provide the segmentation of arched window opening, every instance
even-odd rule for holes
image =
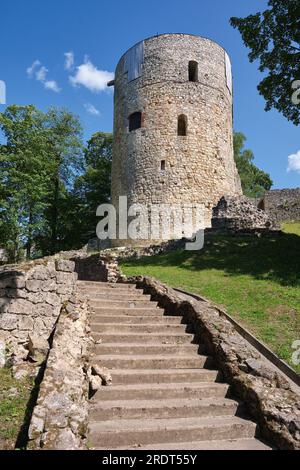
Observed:
[[[190,61],[189,64],[189,81],[194,82],[198,82],[198,63],[195,61]]]
[[[142,127],[142,113],[140,112],[135,112],[131,114],[128,119],[129,119],[129,132],[138,129]]]
[[[178,136],[186,136],[187,134],[187,118],[184,114],[178,116]]]

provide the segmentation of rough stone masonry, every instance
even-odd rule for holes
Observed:
[[[63,304],[74,293],[77,277],[75,271],[75,262],[68,260],[52,258],[14,267],[8,267],[0,273],[0,341],[5,345],[8,359],[12,365],[20,364],[22,360],[26,359],[31,350],[38,339],[37,349],[45,350],[47,346],[42,346],[41,341],[47,342],[56,322]]]
[[[119,196],[127,196],[129,205],[136,203],[148,205],[153,204],[203,204],[205,208],[205,226],[210,227],[212,209],[223,195],[242,195],[242,190],[233,155],[232,100],[232,80],[230,60],[224,49],[213,41],[197,36],[186,34],[163,34],[142,41],[125,53],[117,65],[115,77],[114,142],[112,172],[112,202],[117,209]],[[116,244],[123,246],[127,241],[117,239]]]

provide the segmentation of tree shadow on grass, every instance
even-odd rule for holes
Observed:
[[[131,261],[126,261],[127,266],[171,267],[171,266],[190,271],[198,271],[214,269],[224,271],[228,276],[249,275],[258,280],[270,280],[284,286],[300,286],[300,237],[296,235],[283,233],[279,235],[260,238],[253,236],[210,235],[206,237],[204,248],[199,251],[190,251],[180,250],[159,255],[155,257],[147,257]]]

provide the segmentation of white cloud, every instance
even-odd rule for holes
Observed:
[[[30,67],[27,68],[26,71],[27,74],[30,78],[33,77],[34,71],[35,71],[37,67],[41,65],[41,62],[39,60],[35,60]]]
[[[104,91],[107,87],[107,83],[114,78],[114,74],[112,72],[104,71],[100,70],[95,66],[86,58],[86,62],[76,68],[76,72],[74,76],[69,77],[70,81],[73,86],[77,86],[81,85],[87,88],[93,92],[97,92]]]
[[[64,54],[65,58],[65,69],[68,70],[72,70],[74,65],[74,53],[70,51],[71,52],[67,52]]]
[[[44,66],[43,66],[39,60],[37,60],[33,62],[33,64],[29,67],[28,67],[26,71],[29,78],[33,78],[34,77],[37,81],[41,82],[46,90],[50,90],[57,93],[61,91],[61,88],[60,88],[55,80],[47,80],[48,69]]]
[[[36,73],[36,79],[39,81],[44,82],[46,80],[46,76],[48,72],[48,69],[46,67],[42,66]]]
[[[61,90],[58,85],[56,81],[52,80],[47,80],[49,81],[45,81],[44,84],[45,89],[55,91],[53,92],[59,93]]]
[[[288,157],[288,166],[287,170],[288,172],[295,171],[299,173],[300,173],[300,150],[295,154],[293,154]]]
[[[90,103],[85,103],[84,106],[88,113],[96,116],[100,116],[100,112],[95,106]]]

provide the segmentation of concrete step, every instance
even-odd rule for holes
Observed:
[[[244,438],[242,439],[228,439],[205,441],[179,442],[171,443],[155,444],[147,445],[143,446],[139,445],[131,447],[129,446],[117,448],[120,450],[126,449],[127,450],[135,449],[136,450],[241,450],[239,451],[246,450],[269,451],[273,449],[261,441],[257,439],[253,438]]]
[[[130,370],[116,369],[112,371],[113,385],[128,384],[157,384],[172,383],[174,387],[179,383],[183,385],[198,382],[220,382],[222,379],[222,375],[218,370],[200,369],[165,369],[161,370],[157,369],[132,369]]]
[[[229,436],[233,439],[244,438],[252,438],[255,436],[256,426],[253,422],[247,421],[238,417],[206,417],[204,418],[194,417],[192,418],[160,419],[151,419],[113,420],[94,423],[90,423],[89,445],[96,446],[107,447],[113,449],[123,446],[134,445],[160,444],[170,442],[207,441],[225,439]]]
[[[214,416],[232,416],[236,414],[239,404],[238,402],[232,400],[219,398],[210,398],[208,399],[172,399],[150,400],[136,400],[126,401],[118,400],[106,401],[101,403],[91,404],[89,414],[89,418],[90,422],[95,422],[103,420],[126,419],[180,418]]]
[[[195,334],[185,334],[184,332],[174,333],[151,333],[153,334],[145,333],[147,334],[136,333],[132,330],[128,332],[124,333],[122,330],[109,332],[97,331],[93,330],[92,335],[95,340],[102,340],[102,344],[114,343],[127,344],[125,343],[150,344],[155,343],[163,345],[166,344],[171,344],[176,345],[193,343],[195,340]]]
[[[102,387],[95,395],[92,399],[91,403],[101,402],[105,400],[152,400],[178,398],[191,398],[195,399],[210,398],[225,398],[228,394],[230,385],[216,382],[195,382],[190,384],[182,383],[166,383],[156,384],[158,383],[145,384],[113,385],[109,387]],[[112,375],[114,378],[114,373],[112,370]]]
[[[115,369],[157,369],[196,369],[213,366],[213,361],[211,357],[191,354],[186,356],[180,356],[156,355],[142,355],[138,356],[122,355],[100,355],[92,357],[95,364],[101,364],[101,366],[106,367],[112,370]]]
[[[122,323],[109,323],[91,322],[91,327],[92,333],[98,332],[105,333],[117,333],[115,332],[130,333],[150,334],[161,333],[167,334],[171,333],[174,334],[178,334],[186,332],[188,333],[192,333],[192,329],[191,325],[182,325],[184,324],[177,325],[173,325],[165,324],[167,325],[153,324],[143,324],[145,325],[137,324],[130,324],[126,325]]]
[[[196,344],[171,345],[151,344],[146,345],[142,344],[135,344],[125,343],[127,344],[113,343],[107,344],[103,343],[105,344],[96,345],[94,351],[97,355],[103,354],[106,355],[152,355],[156,354],[161,355],[161,354],[166,355],[188,355],[192,353],[197,354],[204,353],[204,346],[202,345],[200,346]]]
[[[135,309],[135,308],[139,309],[158,308],[157,302],[153,302],[146,299],[141,298],[136,300],[132,299],[124,300],[125,299],[120,300],[116,300],[108,299],[107,300],[96,298],[93,296],[90,301],[94,304],[100,303],[100,308],[108,308],[110,309],[115,308],[122,309],[120,308],[129,309]]]
[[[125,315],[111,315],[109,309],[103,309],[103,314],[98,314],[94,313],[91,317],[91,321],[97,323],[105,323],[111,324],[115,323],[120,324],[134,324],[139,325],[146,324],[177,325],[184,324],[181,317],[177,317],[158,315],[150,315],[150,313],[144,316],[140,314],[141,315],[129,315],[129,312]]]

